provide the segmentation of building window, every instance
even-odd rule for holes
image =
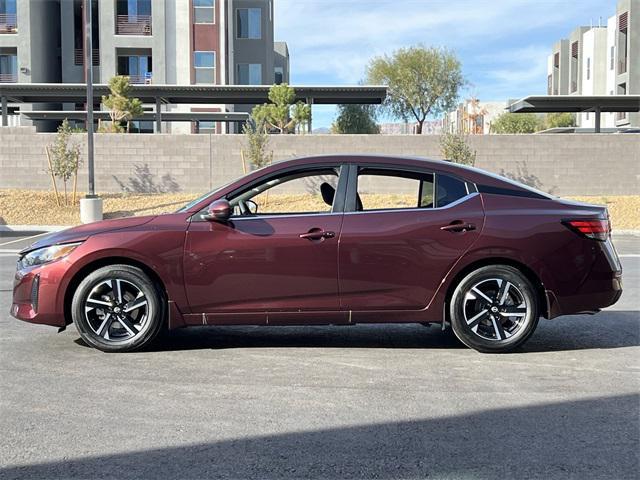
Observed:
[[[615,68],[615,46],[611,46],[610,51],[610,70],[614,70]]]
[[[628,48],[629,35],[628,34],[628,26],[629,16],[627,11],[619,16],[618,21],[618,74],[623,74],[627,72]]]
[[[242,39],[261,39],[261,8],[242,8],[237,10],[237,38]]]
[[[12,53],[6,54],[0,53],[0,83],[13,83],[17,82],[18,75],[17,74],[17,54]]]
[[[275,67],[274,70],[274,83],[279,85],[283,83],[284,79],[284,71],[283,67]]]
[[[197,84],[215,84],[216,80],[215,77],[216,53],[213,51],[195,51],[194,56],[195,82]]]
[[[586,67],[586,79],[589,80],[590,80],[591,72],[591,58],[589,57],[587,58]]]
[[[130,76],[130,83],[135,84],[142,84],[151,83],[152,79],[152,57],[145,55],[118,55],[118,75]]]
[[[217,134],[216,126],[216,122],[208,120],[200,120],[195,122],[195,126],[194,131],[198,134]]]
[[[152,35],[152,5],[151,0],[117,0],[116,7],[116,35]]]
[[[214,6],[215,8],[215,0],[193,0],[193,13],[194,23],[199,24],[211,24],[215,23]]]
[[[17,7],[16,0],[0,0],[0,33],[17,33]]]
[[[237,84],[242,85],[262,85],[262,64],[237,64]]]

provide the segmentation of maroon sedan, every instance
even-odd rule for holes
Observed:
[[[606,208],[563,200],[486,172],[441,161],[375,156],[322,156],[282,162],[260,170],[191,202],[175,213],[104,221],[72,228],[41,239],[20,253],[15,280],[11,313],[18,319],[62,328],[74,321],[83,341],[103,351],[129,351],[149,345],[161,330],[194,325],[301,325],[403,322],[450,324],[460,341],[481,352],[507,352],[531,337],[540,316],[550,319],[562,315],[595,312],[616,302],[621,294],[621,266],[610,238],[610,224]]]

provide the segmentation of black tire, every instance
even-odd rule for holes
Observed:
[[[87,275],[74,292],[71,309],[73,321],[83,341],[89,345],[105,352],[127,352],[141,349],[149,345],[163,329],[166,323],[166,302],[161,287],[153,282],[141,269],[127,265],[118,264],[101,267]],[[127,313],[127,309],[140,305],[134,310]]]
[[[526,276],[516,268],[506,265],[495,265],[482,267],[470,273],[462,279],[455,289],[450,302],[449,309],[452,328],[459,340],[469,347],[484,353],[501,353],[510,351],[525,343],[535,330],[539,319],[538,299],[535,288]]]

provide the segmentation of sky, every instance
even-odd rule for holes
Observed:
[[[568,37],[572,30],[580,25],[597,25],[601,16],[603,24],[615,13],[616,0],[274,0],[275,16],[275,41],[287,41],[290,54],[290,84],[295,85],[342,85],[356,84],[365,77],[366,64],[372,57],[391,53],[397,48],[418,44],[446,47],[453,50],[461,60],[464,75],[470,84],[462,93],[463,98],[473,95],[483,101],[504,101],[508,99],[546,93],[546,62],[554,41]],[[336,115],[335,106],[315,106],[313,110],[313,128],[329,127]]]

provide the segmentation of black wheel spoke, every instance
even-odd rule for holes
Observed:
[[[518,317],[525,316],[527,311],[526,307],[512,306],[507,306],[502,309],[501,315],[506,316],[511,316]]]
[[[473,328],[478,325],[478,323],[488,318],[489,314],[488,310],[483,310],[473,317],[468,320],[467,323],[470,328]]]
[[[503,340],[507,338],[507,336],[503,328],[500,317],[498,318],[492,317],[492,322],[496,336],[497,340]]]
[[[135,336],[138,332],[138,329],[127,315],[121,315],[118,319],[119,322],[131,336]]]

